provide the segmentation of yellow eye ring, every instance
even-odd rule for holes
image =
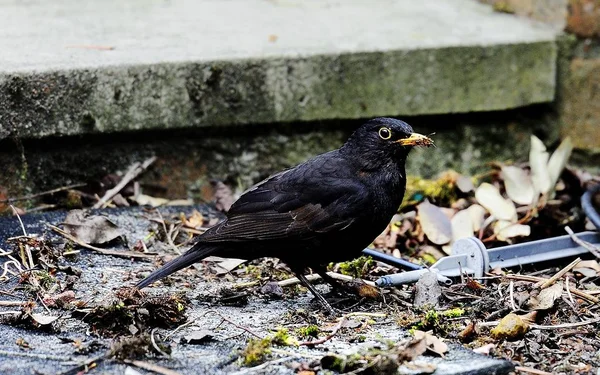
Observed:
[[[381,127],[378,132],[379,135],[381,139],[388,140],[390,139],[392,135],[392,131],[387,127]]]

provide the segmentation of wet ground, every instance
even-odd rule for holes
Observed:
[[[182,272],[171,278],[172,283],[158,283],[146,290],[149,296],[163,296],[182,291],[189,301],[185,313],[189,323],[179,329],[164,327],[152,331],[154,336],[172,350],[170,357],[155,355],[143,357],[143,365],[154,364],[162,366],[160,372],[169,369],[181,374],[269,373],[276,374],[292,373],[301,368],[309,367],[327,354],[355,352],[361,348],[377,346],[385,342],[397,342],[407,338],[409,333],[398,326],[388,305],[381,302],[359,303],[345,301],[335,306],[348,312],[388,313],[385,317],[373,317],[366,320],[357,318],[360,327],[344,328],[330,340],[315,346],[275,346],[263,368],[240,367],[240,352],[247,344],[253,333],[264,338],[279,327],[285,327],[292,331],[311,322],[321,327],[335,325],[335,318],[324,315],[319,304],[303,289],[277,300],[254,292],[248,293],[247,301],[237,306],[228,306],[218,301],[223,289],[250,280],[227,276],[216,276],[199,267],[200,271],[194,269]],[[95,364],[87,369],[91,374],[156,373],[121,361],[109,359],[94,362],[89,360],[102,355],[113,346],[116,339],[92,329],[74,309],[45,308],[37,299],[34,313],[60,317],[54,322],[46,326],[0,324],[0,374],[74,374],[84,369],[78,366],[85,362]],[[81,248],[81,253],[75,257],[60,260],[58,265],[75,267],[81,271],[80,278],[71,286],[77,300],[86,302],[82,309],[100,304],[113,296],[120,287],[131,285],[145,274],[156,267],[152,260],[134,260],[96,253]],[[400,368],[400,373],[412,374],[423,373],[424,363],[432,363],[436,374],[506,374],[512,370],[512,364],[474,353],[452,344],[444,359],[429,355],[417,357],[418,367],[407,365]],[[145,238],[160,225],[148,219],[149,213],[140,208],[101,211],[125,231],[126,243],[111,247],[124,249]],[[45,214],[30,214],[23,217],[28,234],[42,234],[57,244],[63,244],[65,240],[47,229],[43,223],[48,222],[57,225],[65,218],[64,211]],[[33,298],[18,282],[18,277],[12,277],[0,283],[0,301],[25,301]],[[9,250],[6,239],[23,234],[17,218],[0,218],[0,249]],[[162,216],[169,217],[181,212],[189,215],[194,208],[201,211],[205,217],[219,217],[218,213],[205,206],[199,207],[168,207],[160,210]],[[195,331],[206,331],[213,337],[199,344],[186,343],[186,338]],[[150,250],[162,254],[170,251],[168,245],[156,241]],[[0,307],[1,319],[20,307]],[[317,287],[323,292],[328,292],[329,286],[321,284]],[[5,263],[7,257],[0,257],[0,268]],[[60,280],[66,277],[59,272],[56,277]]]

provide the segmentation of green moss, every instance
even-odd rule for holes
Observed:
[[[444,317],[453,318],[460,317],[464,315],[465,314],[465,310],[462,308],[454,308],[452,309],[446,310],[442,312],[442,314]]]
[[[311,337],[318,338],[320,331],[319,327],[315,325],[307,325],[309,326],[297,328],[295,332],[298,336],[303,338],[307,338]]]
[[[246,347],[241,354],[241,359],[242,365],[250,367],[255,366],[265,361],[267,357],[271,352],[271,341],[268,337],[264,339],[250,339]]]
[[[297,345],[298,343],[296,339],[290,336],[288,330],[285,328],[279,328],[274,334],[273,336],[269,338],[272,344],[276,345],[285,346]]]
[[[360,278],[368,273],[375,265],[375,263],[371,257],[367,256],[362,256],[351,261],[345,262],[339,264],[339,272],[345,275],[348,275],[356,278]]]

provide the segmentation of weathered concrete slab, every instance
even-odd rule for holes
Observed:
[[[369,117],[381,115],[415,115],[498,110],[553,100],[555,87],[555,31],[527,20],[493,12],[490,7],[471,0],[375,1],[214,0],[162,1],[75,0],[41,1],[0,0],[0,139],[132,130]]]

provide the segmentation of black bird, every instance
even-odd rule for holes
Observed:
[[[405,161],[413,146],[429,146],[434,144],[430,138],[416,133],[406,122],[389,118],[374,118],[358,128],[341,148],[317,156],[297,166],[275,174],[246,191],[231,207],[225,220],[211,228],[197,238],[197,242],[186,253],[162,266],[135,286],[141,288],[209,256],[239,258],[248,260],[264,257],[276,257],[286,263],[303,283],[326,308],[332,311],[331,307],[304,276],[305,269],[310,267],[332,285],[337,283],[325,273],[328,263],[348,260],[360,256],[363,249],[384,230],[402,202],[406,184]]]

